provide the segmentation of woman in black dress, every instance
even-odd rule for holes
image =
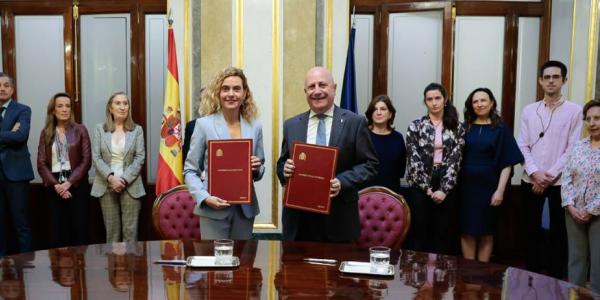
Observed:
[[[404,175],[406,164],[406,150],[403,135],[394,129],[393,124],[396,111],[390,99],[387,95],[379,95],[374,98],[369,105],[365,114],[367,118],[371,139],[376,149],[377,155],[379,162],[378,173],[374,179],[369,182],[366,186],[384,186],[400,194],[400,180]]]
[[[503,200],[505,188],[509,180],[512,166],[524,160],[511,131],[502,121],[496,110],[497,103],[491,91],[486,88],[479,88],[471,92],[465,103],[464,115],[466,132],[461,177],[460,194],[461,246],[464,258],[477,260],[485,262],[489,261],[493,246],[493,232],[495,223],[494,208],[500,205]]]

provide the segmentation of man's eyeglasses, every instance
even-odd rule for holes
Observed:
[[[552,75],[543,75],[542,78],[544,80],[548,80],[552,79],[557,80],[562,78],[562,75],[556,74]]]

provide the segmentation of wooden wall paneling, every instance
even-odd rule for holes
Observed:
[[[442,85],[446,87],[448,92],[448,96],[452,99],[453,91],[452,77],[453,73],[453,48],[454,32],[452,14],[452,6],[450,2],[444,2],[443,13],[444,22],[443,20],[442,53],[442,73],[441,80]]]
[[[16,57],[14,25],[14,19],[15,15],[62,15],[64,24],[65,66],[65,91],[74,96],[74,90],[73,47],[73,33],[72,8],[69,3],[60,1],[54,2],[41,2],[35,3],[31,1],[9,4],[0,2],[0,5],[6,6],[3,10],[7,16],[7,20],[3,22],[2,27],[7,27],[7,36],[3,30],[4,55],[5,57],[4,61],[5,71],[11,76],[16,78]],[[81,122],[81,108],[78,102],[74,107],[77,122]],[[15,98],[18,98],[15,89]]]
[[[147,131],[146,116],[146,97],[145,86],[146,88],[145,75],[145,15],[142,7],[138,6],[131,14],[132,37],[131,50],[132,90],[135,91],[135,96],[132,95],[132,101],[136,101],[135,110],[132,112],[135,122],[144,128],[144,137],[146,141],[149,134],[152,134]],[[147,180],[146,176],[141,176],[146,189],[146,196],[141,199],[142,204],[138,226],[139,239],[147,240],[151,234],[152,226],[152,206],[154,198],[154,189],[150,190],[147,185]],[[146,151],[145,162],[139,174],[147,174],[147,170],[148,160],[156,159],[148,156],[149,151]],[[160,120],[160,116],[156,116],[155,121]]]
[[[390,14],[385,7],[379,7],[375,16],[375,37],[373,41],[376,49],[373,49],[373,53],[379,53],[379,55],[374,55],[373,70],[373,80],[377,80],[373,84],[373,96],[381,94],[387,94],[387,67],[388,45],[389,37],[388,39],[388,34],[390,19]]]
[[[374,16],[373,39],[373,53],[379,53],[379,46],[381,39],[381,26],[378,25],[381,19],[381,12],[379,8],[374,6],[355,5],[355,14],[366,14]],[[373,65],[372,84],[372,91],[373,95],[369,95],[372,97],[378,93],[377,85],[380,80],[378,77],[379,71],[378,73],[379,65],[380,55],[373,55]],[[351,18],[349,22],[352,22]]]
[[[503,59],[504,63],[503,72],[503,86],[501,114],[503,120],[510,128],[514,128],[514,120],[516,85],[517,50],[518,48],[518,28],[519,22],[517,13],[513,11],[505,16],[505,21],[504,52]]]
[[[539,49],[538,62],[538,68],[550,59],[550,42],[551,26],[552,0],[543,0],[544,8],[544,12],[541,16],[540,31],[540,39],[539,43],[540,45]],[[537,90],[537,99],[543,99],[543,91],[540,85],[538,83]]]
[[[457,15],[461,15],[465,16],[472,15],[494,15],[498,16],[505,15],[514,11],[518,11],[521,16],[540,16],[544,14],[544,2],[516,2],[484,1],[462,1],[456,0],[455,3],[457,11]]]
[[[2,21],[2,25],[3,67],[3,72],[9,75],[16,81],[16,67],[15,44],[15,35],[14,20],[14,16],[13,12],[7,9],[3,9]],[[15,88],[14,94],[14,98],[18,99],[17,91]]]
[[[7,51],[4,50],[8,48],[6,44],[8,41],[9,31],[8,24],[7,20],[9,12],[5,7],[0,7],[0,32],[2,40],[2,49],[0,49],[1,52],[2,50],[2,63],[2,68],[5,73],[7,71],[7,67],[9,60],[7,57]]]
[[[74,37],[75,39],[74,30],[74,26],[73,11],[72,7],[68,7],[63,14],[64,30],[64,43],[65,79],[65,92],[72,96],[76,101],[73,108],[74,110],[76,122],[81,123],[82,108],[79,99],[75,93],[75,68]]]
[[[448,26],[452,22],[446,19],[451,17],[451,1],[396,1],[392,2],[383,0],[350,0],[350,7],[356,7],[356,13],[361,14],[370,14],[374,15],[375,22],[374,31],[374,46],[373,53],[375,53],[373,60],[374,71],[373,78],[373,96],[387,93],[387,71],[388,41],[389,13],[426,10],[444,9],[444,16],[445,20],[444,25],[444,36]],[[444,52],[443,57],[444,64],[443,69],[451,69],[451,53]],[[450,81],[450,73],[442,71],[443,73],[442,77],[448,82]],[[444,47],[452,42],[451,38],[444,37]],[[450,65],[446,65],[450,60]]]

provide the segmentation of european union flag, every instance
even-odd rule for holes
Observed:
[[[355,67],[354,51],[355,35],[356,30],[353,26],[350,33],[349,43],[347,52],[347,56],[344,75],[340,107],[351,111],[357,113],[357,101],[356,90]]]

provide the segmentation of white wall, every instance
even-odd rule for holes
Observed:
[[[441,9],[435,11],[395,13],[389,15],[388,55],[388,74],[387,91],[397,111],[394,124],[396,130],[405,134],[409,124],[424,114],[425,110],[422,92],[425,86],[432,82],[441,82],[443,17]]]
[[[357,108],[359,113],[361,114],[365,112],[372,97],[373,73],[373,60],[374,38],[374,15],[357,15],[355,17],[355,26],[356,30],[355,37],[355,71],[357,99]]]
[[[15,17],[15,44],[17,74],[16,78],[18,101],[31,107],[32,113],[28,146],[33,167],[36,171],[37,159],[37,151],[40,133],[45,123],[47,103],[54,94],[65,91],[63,18],[62,15],[46,16],[31,16],[21,15]],[[35,177],[34,182],[41,182],[40,174],[34,171]]]
[[[263,144],[265,156],[265,173],[262,180],[254,183],[259,200],[261,213],[255,219],[255,224],[268,224],[272,222],[273,206],[272,207],[273,191],[271,178],[276,175],[271,167],[273,163],[273,144],[277,140],[272,138],[274,126],[281,126],[273,123],[273,113],[280,113],[272,111],[273,101],[279,101],[271,96],[273,84],[279,78],[273,78],[273,62],[274,58],[273,47],[273,25],[272,18],[274,6],[272,1],[254,0],[245,0],[243,10],[243,68],[255,101],[259,108],[259,120],[263,127]],[[233,44],[236,49],[237,45]]]
[[[475,89],[481,87],[488,87],[496,97],[498,109],[502,108],[503,59],[504,49],[504,39],[505,17],[464,16],[456,17],[454,56],[455,54],[454,69],[454,77],[453,102],[457,109],[461,120],[464,108],[464,104],[469,94]]]
[[[146,54],[145,60],[146,72],[146,124],[147,182],[152,183],[156,181],[160,140],[160,132],[161,122],[157,121],[163,112],[164,96],[164,89],[167,60],[167,48],[168,44],[167,37],[167,20],[165,15],[146,15],[146,30],[145,28]],[[183,126],[186,124],[182,122]]]

